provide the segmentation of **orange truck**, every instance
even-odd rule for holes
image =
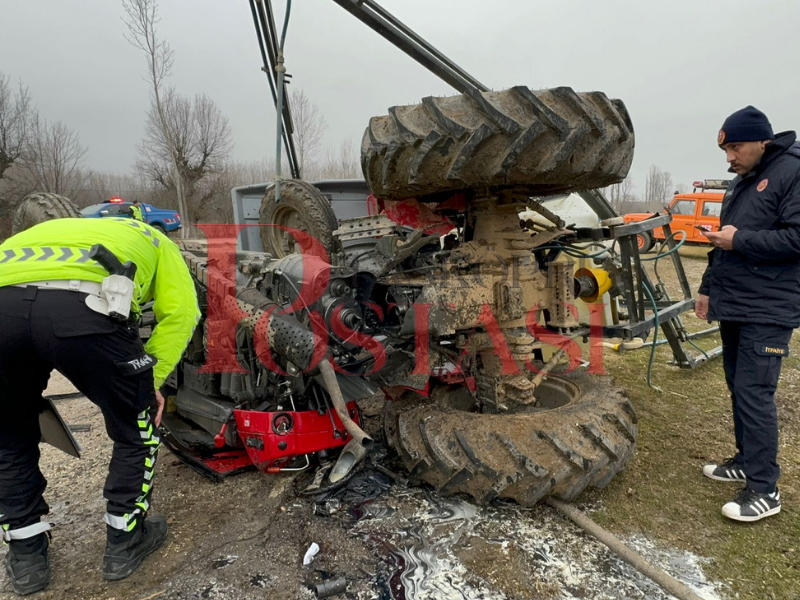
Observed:
[[[675,237],[679,241],[684,234],[687,243],[708,243],[707,239],[700,233],[700,228],[716,231],[720,225],[720,215],[724,191],[730,182],[726,180],[708,180],[693,182],[693,193],[676,194],[666,209],[674,217],[671,226],[673,234],[681,230]],[[651,249],[656,242],[665,239],[665,234],[661,226],[649,231],[642,232],[637,235],[637,242],[640,252],[646,252]],[[646,220],[654,215],[654,213],[630,213],[623,216],[626,223]]]

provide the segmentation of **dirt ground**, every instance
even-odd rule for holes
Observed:
[[[627,389],[639,416],[639,435],[636,456],[627,469],[600,493],[586,495],[602,503],[602,509],[594,515],[597,521],[619,534],[643,533],[667,546],[678,548],[709,558],[704,573],[723,585],[722,593],[726,598],[796,600],[800,598],[800,415],[798,402],[800,398],[800,332],[795,331],[790,344],[790,356],[783,361],[781,377],[775,398],[779,416],[782,513],[751,525],[732,522],[721,515],[721,506],[735,497],[740,485],[717,483],[700,475],[701,465],[734,455],[730,401],[719,357],[688,371],[669,364],[672,355],[666,345],[659,346],[652,361],[651,384],[661,390],[652,389],[646,382],[650,352],[649,348],[626,354],[605,353],[605,368]],[[680,253],[694,291],[706,265],[706,247],[693,247]],[[659,262],[659,271],[673,299],[679,298],[679,288],[668,260]],[[688,348],[698,358],[701,350],[709,352],[721,343],[718,334],[695,341],[699,349]],[[690,313],[682,318],[688,331],[696,332],[710,327]]]
[[[162,446],[153,510],[169,515],[170,535],[164,547],[129,579],[111,584],[102,580],[100,568],[105,540],[105,526],[101,524],[104,507],[101,490],[110,449],[99,413],[85,398],[59,401],[59,408],[69,423],[91,426],[90,431],[76,433],[85,454],[79,461],[43,445],[42,468],[49,480],[50,521],[54,524],[51,555],[54,575],[51,586],[36,598],[129,599],[253,599],[288,600],[317,598],[311,587],[328,579],[347,578],[347,592],[334,598],[370,599],[486,599],[593,598],[613,600],[627,598],[667,600],[668,596],[547,506],[525,509],[504,502],[484,509],[461,499],[440,499],[426,490],[396,485],[376,499],[365,502],[345,498],[318,504],[293,492],[292,477],[245,473],[217,485],[188,468]],[[714,600],[718,598],[714,586],[706,581],[697,557],[655,548],[650,540],[633,538],[630,543]],[[302,567],[302,557],[313,541],[321,547],[311,566]],[[0,600],[15,598],[5,579],[0,580]],[[53,388],[66,391],[63,381],[57,380]],[[597,505],[582,505],[592,511]]]
[[[46,496],[51,506],[53,583],[36,598],[135,599],[314,599],[313,585],[345,577],[348,590],[334,598],[430,600],[636,599],[665,600],[669,597],[547,506],[524,509],[506,502],[481,508],[463,500],[439,498],[427,491],[396,484],[375,499],[336,498],[320,503],[295,495],[292,477],[249,472],[216,484],[202,477],[162,447],[158,464],[153,510],[168,515],[171,530],[165,546],[128,580],[111,584],[101,579],[101,563],[105,540],[103,485],[110,448],[99,412],[83,397],[57,402],[68,423],[90,426],[76,435],[85,450],[80,461],[47,446],[42,446],[42,468],[50,483]],[[627,388],[639,416],[640,443],[632,463],[606,490],[586,494],[577,504],[651,560],[687,583],[706,599],[796,598],[800,580],[797,508],[800,496],[800,475],[794,459],[800,458],[797,361],[787,361],[779,395],[783,423],[782,437],[784,514],[767,522],[744,528],[724,521],[718,509],[736,490],[697,476],[703,460],[727,456],[730,431],[724,391],[719,388],[720,364],[710,363],[699,372],[685,372],[666,365],[668,351],[662,346],[655,357],[653,379],[664,391],[657,394],[643,383],[648,357],[647,350],[625,355],[607,352],[606,368]],[[303,555],[313,541],[321,548],[310,566],[302,566]],[[686,260],[690,277],[696,281],[704,265],[699,258]],[[0,600],[15,598],[4,575],[0,575]],[[69,384],[55,375],[50,393],[70,391]],[[754,584],[739,581],[741,572]],[[759,561],[754,572],[748,559]]]

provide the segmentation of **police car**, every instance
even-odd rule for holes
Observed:
[[[172,210],[160,209],[145,203],[139,203],[145,222],[165,233],[178,230],[182,226],[180,214]],[[92,205],[83,209],[79,212],[83,217],[92,218],[115,217],[131,217],[131,208],[132,202],[126,201],[119,197],[115,197],[106,202]]]

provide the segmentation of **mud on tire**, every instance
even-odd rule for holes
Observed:
[[[534,91],[522,85],[504,91],[467,93],[459,96],[439,98],[426,97],[421,104],[389,108],[389,115],[372,118],[362,140],[362,171],[373,193],[380,198],[391,200],[471,189],[495,190],[513,188],[529,195],[543,195],[606,186],[621,181],[627,175],[633,157],[634,139],[632,124],[624,104],[599,92],[577,93],[566,87]]]
[[[38,224],[49,220],[61,218],[79,218],[80,214],[75,204],[66,197],[50,193],[33,193],[23,198],[17,208],[12,221],[12,234],[18,233]]]
[[[322,244],[329,256],[335,251],[333,233],[338,227],[338,221],[328,200],[318,189],[309,183],[298,180],[286,180],[281,183],[281,201],[277,204],[274,185],[269,187],[262,201],[259,214],[259,223],[264,224],[275,224],[290,227],[308,232]],[[260,232],[264,250],[279,258],[300,251],[293,237],[278,227],[262,227]]]
[[[636,414],[624,391],[613,386],[609,378],[594,376],[583,372],[549,378],[544,384],[563,386],[573,398],[569,403],[555,409],[523,414],[478,414],[444,408],[432,402],[420,404],[421,397],[411,392],[394,402],[387,402],[384,425],[387,442],[397,451],[413,480],[428,482],[444,495],[466,494],[483,503],[499,497],[512,499],[525,506],[531,506],[544,497],[551,495],[567,500],[573,499],[590,486],[602,488],[624,467],[633,454],[637,433]]]

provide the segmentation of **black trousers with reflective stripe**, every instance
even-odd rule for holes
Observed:
[[[780,468],[777,461],[778,443],[778,431],[777,412],[774,397],[780,375],[782,351],[788,354],[788,345],[793,329],[785,326],[722,321],[719,326],[723,345],[723,358],[726,381],[731,394],[736,445],[737,449],[736,462],[741,464],[747,478],[748,487],[760,493],[773,493],[780,474]]]
[[[131,514],[149,495],[150,481],[144,464],[154,462],[153,441],[142,434],[140,424],[143,411],[151,423],[155,396],[152,367],[132,373],[127,361],[142,357],[144,350],[136,328],[116,322],[89,309],[84,303],[85,295],[78,292],[2,286],[0,290],[0,516],[0,523],[13,529],[37,522],[49,509],[43,498],[46,481],[39,468],[39,444],[41,436],[38,418],[44,392],[52,369],[56,369],[65,376],[102,411],[107,432],[114,445],[104,492],[108,512],[117,515]],[[77,460],[63,454],[63,461]],[[75,485],[83,485],[78,476]]]

